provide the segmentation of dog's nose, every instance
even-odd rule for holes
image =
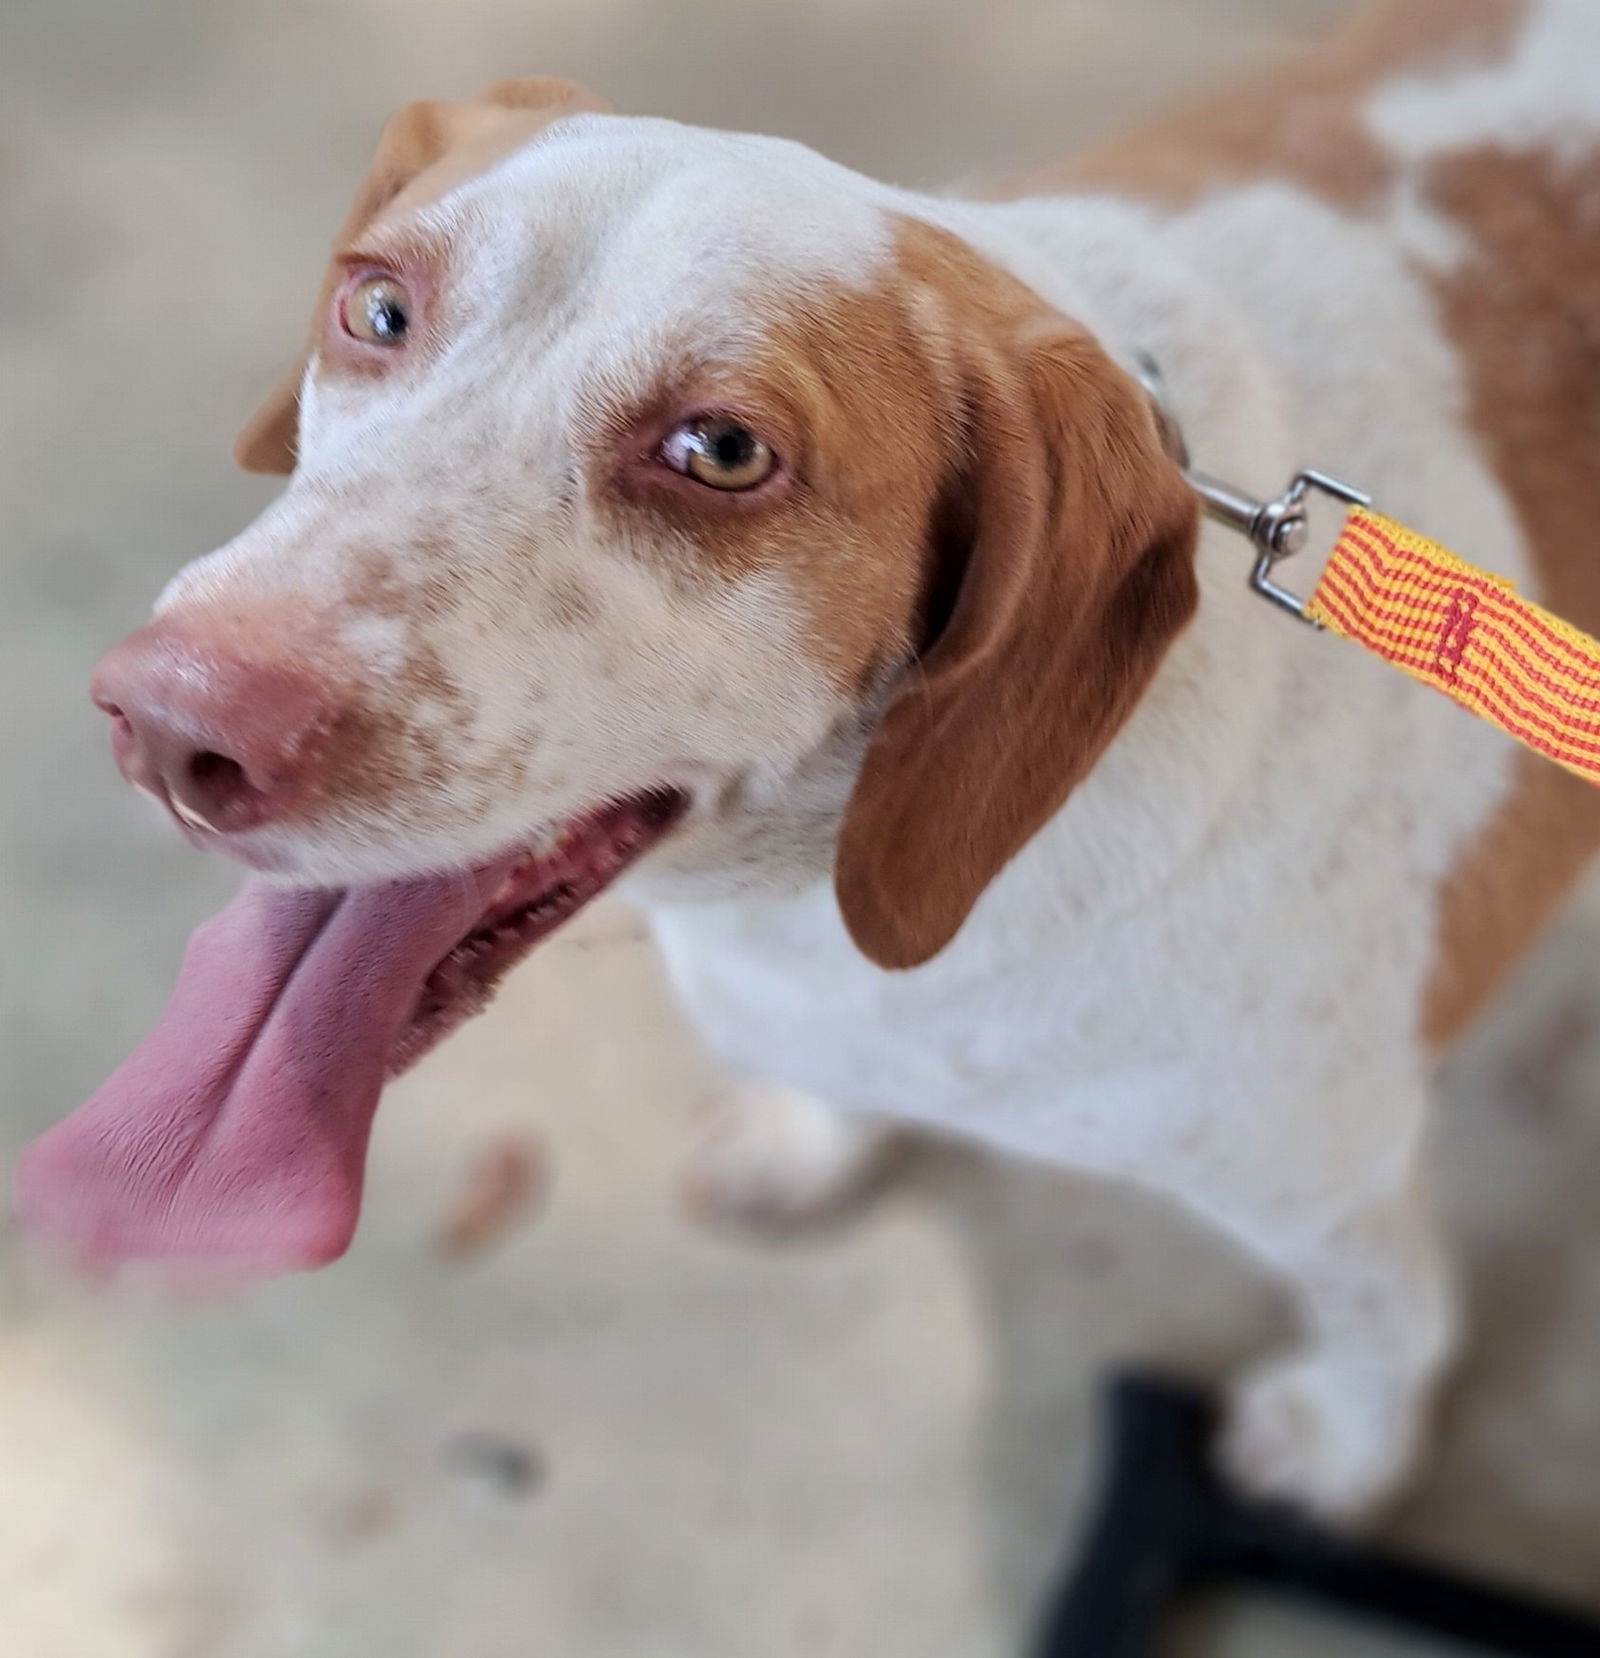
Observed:
[[[113,752],[124,777],[161,800],[192,827],[224,833],[251,828],[285,815],[313,789],[320,750],[336,722],[329,692],[306,668],[290,660],[213,643],[161,619],[124,639],[101,660],[90,683],[93,700],[111,719]]]

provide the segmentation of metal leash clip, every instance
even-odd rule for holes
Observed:
[[[1258,554],[1248,580],[1251,590],[1317,630],[1323,626],[1309,614],[1304,600],[1271,578],[1276,564],[1303,549],[1309,533],[1304,499],[1313,488],[1353,505],[1371,506],[1371,496],[1326,473],[1308,467],[1298,472],[1282,495],[1266,502],[1192,467],[1181,425],[1173,408],[1166,382],[1157,362],[1144,351],[1136,351],[1137,376],[1151,400],[1166,451],[1179,466],[1210,517],[1248,537]]]

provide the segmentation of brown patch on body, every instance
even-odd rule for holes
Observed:
[[[1275,176],[1353,210],[1372,206],[1393,179],[1392,163],[1363,121],[1364,105],[1377,88],[1398,77],[1496,61],[1503,56],[1527,10],[1527,0],[1387,0],[1326,41],[1257,71],[1249,80],[1068,161],[1005,181],[979,193],[997,199],[1070,191],[1125,193],[1181,207],[1217,190]]]
[[[1460,353],[1470,392],[1469,418],[1520,519],[1545,604],[1578,627],[1600,633],[1600,179],[1600,137],[1583,157],[1565,161],[1549,151],[1474,150],[1437,162],[1427,181],[1427,199],[1471,236],[1476,251],[1457,272],[1432,279],[1443,322]],[[1427,992],[1422,1025],[1430,1042],[1445,1043],[1463,1027],[1540,929],[1600,844],[1600,790],[1536,756],[1520,755],[1517,781],[1495,816],[1453,871],[1442,890],[1438,965]]]

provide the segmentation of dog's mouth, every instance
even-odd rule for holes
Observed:
[[[541,850],[517,854],[475,923],[436,964],[424,980],[408,1025],[390,1057],[389,1075],[401,1074],[468,1017],[485,1009],[506,974],[537,945],[601,893],[678,821],[687,803],[682,793],[663,789],[612,803],[570,820]]]
[[[605,889],[675,826],[688,804],[680,792],[658,789],[576,815],[539,850],[514,850],[476,869],[341,889],[295,890],[251,881],[229,907],[194,932],[168,1008],[150,1035],[89,1101],[28,1149],[18,1170],[18,1202],[24,1221],[83,1260],[103,1265],[131,1259],[201,1261],[246,1275],[318,1265],[344,1252],[356,1226],[371,1120],[385,1079],[406,1069],[464,1020],[485,1007],[510,968]]]

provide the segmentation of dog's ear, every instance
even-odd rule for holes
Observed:
[[[1145,396],[1088,335],[1059,317],[968,364],[963,455],[951,489],[961,501],[959,545],[945,549],[948,617],[922,656],[904,671],[872,736],[843,824],[835,869],[836,892],[846,924],[864,954],[886,968],[924,963],[954,936],[987,884],[1060,806],[1112,740],[1197,604],[1197,500],[1162,446]]]
[[[350,242],[382,210],[414,186],[432,195],[484,168],[557,118],[581,112],[609,113],[610,105],[578,85],[552,77],[497,81],[467,102],[420,100],[405,105],[385,125],[374,160],[336,237],[336,248]],[[306,360],[304,356],[275,386],[241,432],[234,446],[235,460],[246,471],[283,475],[293,471],[297,458],[298,396]],[[323,281],[313,322],[313,340],[339,277],[332,266]]]

